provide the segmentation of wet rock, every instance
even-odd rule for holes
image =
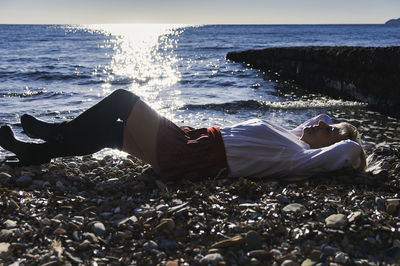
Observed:
[[[31,185],[32,181],[32,177],[29,175],[25,175],[27,174],[23,175],[16,179],[16,185],[22,187],[26,187],[30,185]]]
[[[304,205],[297,203],[291,203],[293,204],[286,205],[282,210],[283,212],[287,213],[294,212],[292,213],[302,212],[306,211],[306,209]]]
[[[106,230],[104,224],[100,222],[97,222],[93,224],[92,231],[97,235],[101,235],[105,234]]]
[[[248,246],[252,249],[256,249],[260,247],[263,243],[263,237],[257,232],[253,230],[247,232],[244,238],[245,241]]]
[[[327,227],[334,228],[339,228],[347,225],[347,221],[348,223],[346,216],[342,214],[333,214],[326,218],[325,220]]]
[[[224,260],[223,256],[221,254],[217,253],[210,253],[212,254],[208,254],[201,259],[200,262],[200,263],[210,265],[218,265],[218,263]]]

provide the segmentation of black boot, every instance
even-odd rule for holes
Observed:
[[[93,153],[105,148],[114,148],[122,150],[124,125],[125,125],[133,107],[140,97],[126,90],[118,89],[71,121],[53,124],[41,121],[29,115],[22,115],[21,120],[22,126],[27,135],[36,138],[40,138],[47,141],[47,149],[51,155],[51,158],[76,155],[85,155]]]
[[[37,139],[41,139],[47,141],[53,141],[57,140],[57,133],[60,126],[67,122],[57,123],[50,123],[42,121],[28,114],[24,114],[21,118],[21,124],[25,134],[31,138]]]
[[[51,158],[49,150],[49,145],[45,143],[41,144],[23,142],[15,138],[14,134],[12,130],[9,126],[2,126],[0,129],[0,146],[5,149],[14,153],[19,160],[18,164],[19,166],[32,165],[37,165],[51,162]]]

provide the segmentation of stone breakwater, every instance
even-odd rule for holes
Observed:
[[[51,163],[37,167],[12,168],[0,163],[0,265],[7,265],[235,265],[341,265],[395,265],[400,263],[400,150],[382,146],[372,147],[368,151],[375,161],[368,173],[334,173],[321,175],[302,182],[277,182],[260,179],[206,179],[197,182],[163,183],[147,164],[122,158],[106,157],[100,160],[89,157],[56,159]]]
[[[253,50],[233,52],[229,52],[226,57],[229,60],[246,63],[250,66],[265,71],[278,78],[291,81],[305,88],[327,94],[331,96],[367,102],[372,109],[395,116],[400,118],[400,47],[288,47],[286,48],[270,48],[259,50]]]

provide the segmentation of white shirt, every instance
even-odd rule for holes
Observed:
[[[332,171],[347,167],[357,168],[360,164],[360,154],[362,149],[359,144],[351,140],[344,140],[336,143],[330,146],[311,150],[309,145],[298,138],[300,138],[304,127],[313,125],[322,120],[329,124],[333,124],[328,115],[319,115],[309,120],[292,130],[288,130],[282,127],[267,121],[259,119],[253,119],[228,127],[221,129],[222,138],[224,142],[229,170],[229,176],[234,177],[268,177],[303,176]]]

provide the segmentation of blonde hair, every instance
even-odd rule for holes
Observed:
[[[360,156],[360,165],[357,170],[360,171],[365,171],[367,167],[367,163],[366,156],[364,149],[362,145],[361,137],[356,127],[346,122],[341,122],[343,123],[336,124],[332,126],[339,128],[339,134],[342,138],[342,140],[349,139],[356,142],[361,146],[362,150]]]

